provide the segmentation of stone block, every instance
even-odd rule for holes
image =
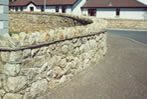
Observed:
[[[6,86],[8,88],[9,92],[14,92],[14,93],[18,92],[22,90],[26,87],[27,83],[27,81],[26,77],[22,76],[18,76],[16,77],[10,77],[7,79]]]
[[[9,62],[14,63],[21,63],[23,54],[22,51],[18,51],[14,52],[11,52],[9,58]]]
[[[24,99],[35,99],[37,97],[41,96],[46,93],[49,87],[48,88],[48,84],[47,80],[43,79],[41,80],[36,82],[32,84],[30,91],[31,92],[29,92],[24,95]]]
[[[0,97],[3,97],[5,93],[5,91],[1,89],[0,90]]]
[[[4,62],[8,62],[9,60],[10,52],[1,52],[0,57],[1,55],[1,61]]]
[[[31,51],[32,53],[31,49],[27,49],[23,51],[23,58],[22,56],[23,60],[25,58],[31,57]]]
[[[4,66],[2,62],[1,63],[1,58],[0,60],[0,74],[3,73],[4,69]]]
[[[4,73],[9,76],[14,76],[18,75],[18,74],[20,71],[20,65],[18,64],[10,64],[8,63],[4,65]]]
[[[4,96],[4,98],[2,99],[22,99],[23,96],[20,94],[8,93]]]
[[[22,74],[26,76],[27,80],[32,80],[39,74],[40,70],[40,68],[31,68],[27,67],[29,68],[23,68],[21,71]]]

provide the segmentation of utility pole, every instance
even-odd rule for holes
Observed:
[[[46,0],[44,0],[44,12],[46,8]]]

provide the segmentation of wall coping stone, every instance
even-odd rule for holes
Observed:
[[[67,40],[71,40],[79,38],[88,37],[96,35],[99,35],[106,32],[107,31],[102,31],[97,33],[96,33],[83,36],[81,36],[70,38],[65,39],[61,40],[54,41],[52,42],[48,42],[36,45],[26,46],[28,47],[14,48],[8,48],[0,47],[0,51],[6,52],[19,51],[29,49],[34,49],[47,46],[58,43],[59,42],[63,42]]]

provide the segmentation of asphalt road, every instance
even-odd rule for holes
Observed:
[[[94,64],[88,68],[84,71],[78,74],[73,80],[62,85],[53,90],[51,94],[49,93],[42,97],[36,99],[147,99],[147,46],[144,44],[137,43],[123,36],[119,36],[109,33],[108,34],[108,51],[106,55],[103,60],[101,60],[98,64]]]
[[[147,44],[147,31],[142,31],[128,30],[108,30],[109,35],[110,34],[122,36],[130,38],[143,43],[146,44]]]

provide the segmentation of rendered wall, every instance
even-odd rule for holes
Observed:
[[[120,14],[120,18],[125,19],[142,19],[143,21],[143,19],[147,20],[147,9],[143,8],[133,8],[135,9],[127,8],[122,8]]]
[[[98,18],[102,18],[115,19],[136,19],[143,20],[147,20],[147,10],[144,8],[120,8],[120,15],[118,16],[116,16],[116,8],[97,8],[96,11],[97,9],[96,13],[96,17]],[[83,10],[83,15],[88,15],[88,10],[89,9],[85,8]]]
[[[8,33],[8,0],[0,0],[0,35],[3,35]]]

